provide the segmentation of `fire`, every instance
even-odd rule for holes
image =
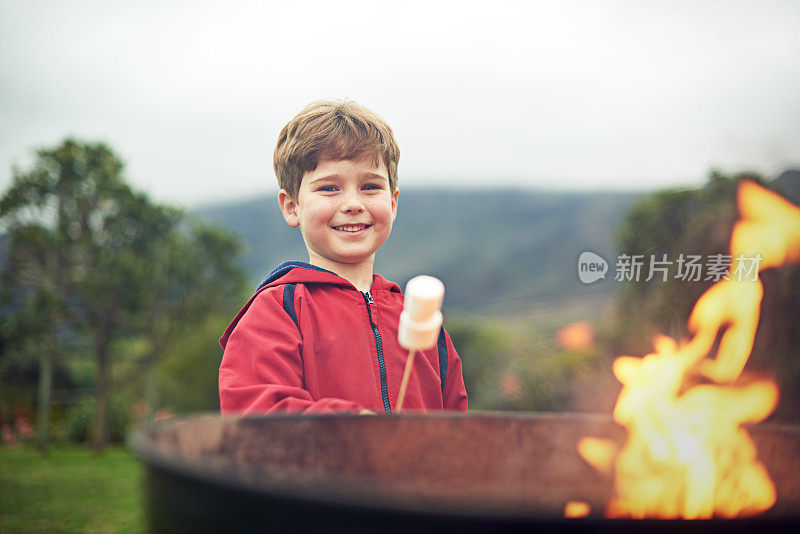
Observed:
[[[573,518],[584,517],[590,514],[590,507],[588,503],[581,501],[568,501],[565,506],[564,512],[564,516],[568,518]]]
[[[765,468],[756,459],[757,451],[743,425],[762,421],[774,410],[780,392],[773,381],[764,380],[742,385],[737,382],[753,348],[763,290],[757,272],[800,260],[800,210],[781,197],[747,180],[739,184],[738,203],[741,218],[731,234],[731,270],[728,278],[715,283],[697,302],[687,323],[693,338],[681,343],[663,335],[654,340],[655,352],[641,358],[622,356],[614,360],[613,373],[623,386],[613,413],[614,420],[628,429],[628,440],[619,452],[610,441],[584,437],[577,446],[582,457],[600,471],[614,472],[617,496],[610,502],[605,513],[609,517],[692,519],[752,515],[768,510],[776,501],[776,490]],[[715,357],[710,357],[718,337],[719,341]]]

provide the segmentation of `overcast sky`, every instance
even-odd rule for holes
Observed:
[[[221,199],[235,199],[277,190],[271,156],[280,128],[306,104],[321,98],[351,98],[381,114],[393,127],[401,148],[400,185],[526,186],[565,189],[622,189],[701,184],[712,165],[727,171],[754,169],[771,176],[787,167],[800,167],[800,1],[780,1],[458,2],[327,2],[0,1],[0,188],[9,185],[12,163],[27,164],[31,147],[54,145],[67,135],[109,143],[126,162],[129,181],[158,200],[191,206]]]

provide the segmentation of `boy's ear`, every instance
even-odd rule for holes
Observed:
[[[278,196],[279,205],[283,216],[288,225],[293,228],[299,227],[299,219],[297,213],[297,204],[295,200],[293,200],[286,190],[281,189]]]
[[[399,189],[395,187],[395,189],[391,196],[392,212],[392,223],[396,219],[398,202],[399,193]]]

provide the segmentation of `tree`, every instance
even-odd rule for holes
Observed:
[[[67,317],[66,295],[69,267],[63,247],[66,241],[66,227],[58,224],[59,216],[66,211],[67,191],[63,187],[49,196],[43,193],[49,186],[45,169],[40,168],[21,178],[15,170],[14,184],[0,199],[0,221],[9,241],[8,254],[2,275],[3,287],[2,298],[4,310],[11,309],[17,313],[7,314],[3,323],[5,336],[10,340],[9,345],[24,356],[37,355],[39,363],[38,412],[37,422],[39,447],[44,453],[49,429],[50,402],[54,362],[59,360],[64,351],[64,343],[60,336]]]
[[[54,149],[40,149],[32,166],[27,170],[13,169],[13,183],[0,199],[0,221],[11,238],[9,257],[19,260],[7,263],[6,275],[16,299],[11,315],[19,325],[25,309],[35,309],[29,316],[37,318],[39,338],[52,343],[53,351],[40,349],[41,358],[51,352],[58,354],[65,350],[65,338],[58,333],[68,329],[71,338],[81,338],[91,349],[95,370],[95,418],[92,435],[93,446],[100,451],[108,442],[109,395],[114,385],[112,375],[115,342],[124,337],[146,333],[153,350],[141,367],[148,368],[162,357],[172,324],[188,321],[210,307],[221,292],[242,278],[236,266],[237,241],[220,231],[202,227],[189,231],[182,227],[182,211],[152,203],[146,195],[134,192],[123,179],[123,164],[108,146],[67,139]],[[47,390],[47,361],[42,359],[42,391]],[[40,409],[48,403],[46,393],[39,400]],[[35,330],[28,329],[27,338],[32,339]],[[21,338],[27,334],[18,329]]]
[[[642,271],[642,279],[625,284],[618,299],[619,317],[618,331],[628,330],[632,335],[617,349],[637,353],[650,348],[649,343],[655,333],[665,333],[677,338],[685,336],[686,321],[695,302],[713,283],[702,278],[698,281],[678,279],[678,257],[700,256],[704,259],[713,254],[726,254],[732,228],[737,217],[736,204],[736,190],[739,179],[748,178],[763,182],[762,178],[749,174],[727,176],[718,171],[712,171],[706,186],[700,189],[665,190],[646,196],[634,205],[619,228],[617,240],[620,253],[630,255],[641,255],[649,261],[652,257],[659,261],[665,255],[670,263],[666,283],[657,279],[645,283],[648,273]]]
[[[244,285],[244,275],[236,260],[242,249],[239,241],[227,232],[196,221],[189,228],[156,236],[148,243],[147,258],[138,287],[146,313],[142,315],[140,328],[148,345],[148,351],[142,359],[134,364],[133,370],[124,380],[131,381],[141,374],[145,374],[145,397],[147,405],[147,419],[151,420],[159,405],[158,382],[158,366],[174,348],[177,340],[193,325],[201,324],[210,313],[237,300]]]
[[[49,237],[37,227],[25,227],[13,233],[9,256],[5,259],[7,267],[2,274],[3,288],[1,299],[4,308],[13,308],[17,311],[2,323],[3,336],[8,346],[15,351],[18,363],[24,365],[31,360],[37,359],[39,368],[37,431],[39,449],[46,454],[50,415],[50,402],[55,365],[63,358],[62,343],[58,342],[65,315],[63,303],[54,288],[55,273],[48,247]]]
[[[96,231],[85,234],[78,258],[85,262],[80,271],[82,275],[76,281],[75,297],[83,316],[83,327],[90,337],[94,352],[95,376],[96,417],[92,435],[94,449],[102,449],[108,442],[109,396],[112,389],[113,343],[125,335],[133,333],[125,326],[134,323],[147,305],[141,289],[149,281],[143,273],[152,259],[149,241],[155,236],[169,234],[179,222],[179,212],[170,208],[152,205],[145,195],[129,195],[123,193],[115,200]]]

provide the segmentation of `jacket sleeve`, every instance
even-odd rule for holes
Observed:
[[[246,414],[288,412],[319,413],[344,412],[359,412],[365,408],[357,402],[335,398],[313,399],[310,393],[303,387],[302,338],[296,325],[282,307],[282,286],[273,290],[265,290],[258,294],[227,337],[223,337],[224,352],[219,372],[220,409],[222,414],[237,413]]]
[[[443,396],[443,410],[467,411],[468,407],[468,399],[465,388],[462,371],[462,362],[450,338],[449,334],[445,330],[445,337],[448,357],[447,366],[447,371]]]

